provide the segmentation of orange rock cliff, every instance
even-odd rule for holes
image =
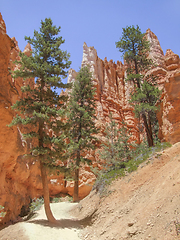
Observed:
[[[11,108],[12,104],[22,97],[21,87],[23,83],[22,79],[13,79],[8,71],[18,68],[13,62],[18,59],[19,49],[15,38],[10,38],[6,33],[6,27],[0,13],[0,107],[1,111],[0,120],[0,154],[1,158],[0,165],[0,205],[4,206],[7,213],[3,221],[15,220],[20,213],[23,206],[27,206],[31,199],[42,196],[42,187],[40,173],[38,163],[30,159],[23,158],[23,155],[27,152],[30,147],[31,143],[24,140],[22,133],[25,129],[14,126],[10,128],[7,126],[12,120],[14,113]],[[120,62],[115,63],[111,60],[108,62],[106,58],[102,61],[98,56],[94,47],[88,47],[84,42],[83,49],[83,56],[82,65],[89,64],[93,77],[93,81],[97,89],[96,99],[97,107],[97,120],[96,124],[103,130],[105,126],[105,123],[109,121],[109,112],[112,112],[113,118],[121,124],[122,120],[126,122],[132,133],[132,139],[140,141],[140,137],[138,129],[137,121],[134,116],[132,107],[128,103],[130,96],[132,85],[124,80],[126,74],[124,65]],[[157,66],[149,71],[158,77],[159,88],[163,90],[160,103],[160,110],[158,114],[158,118],[160,127],[159,136],[162,141],[167,141],[174,143],[180,141],[180,99],[179,95],[180,89],[180,61],[178,55],[169,50],[164,55],[156,35],[148,28],[146,35],[151,45],[151,51],[150,56]],[[63,176],[55,176],[51,175],[49,181],[50,195],[55,196],[56,194],[63,193],[72,195],[73,189],[73,182],[67,182],[66,187],[63,180]],[[95,175],[91,172],[89,167],[85,167],[81,170],[80,177],[80,198],[85,197],[90,191],[95,180]],[[74,81],[77,73],[70,68],[68,80],[70,82]],[[96,166],[97,155],[95,152],[91,152],[89,157],[93,160],[93,164]],[[28,43],[24,51],[29,56],[31,53],[31,48]],[[30,84],[34,85],[34,79],[29,79]],[[104,135],[100,133],[100,139]]]

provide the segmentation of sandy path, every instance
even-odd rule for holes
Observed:
[[[55,217],[58,221],[58,224],[49,224],[45,215],[44,211],[44,207],[41,208],[37,213],[38,213],[36,217],[26,222],[19,223],[23,226],[21,227],[25,229],[25,235],[28,236],[29,240],[78,240],[82,239],[79,236],[81,229],[79,222],[74,219],[74,221],[72,216],[70,216],[68,212],[72,209],[72,207],[76,205],[78,203],[61,202],[59,203],[55,203],[51,204],[51,208],[53,213]]]

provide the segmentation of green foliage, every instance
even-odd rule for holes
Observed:
[[[73,85],[73,88],[70,97],[68,107],[69,111],[68,112],[68,121],[70,128],[68,139],[69,139],[68,150],[69,161],[68,165],[71,170],[74,171],[74,188],[73,201],[76,202],[79,200],[78,192],[79,178],[79,170],[81,163],[85,164],[90,164],[91,160],[85,156],[90,150],[95,149],[95,145],[97,141],[95,135],[98,131],[95,125],[95,118],[96,120],[95,111],[95,97],[94,99],[95,92],[95,88],[92,81],[92,76],[87,66],[81,68],[79,72]]]
[[[136,89],[131,95],[131,100],[129,101],[134,108],[135,116],[139,118],[142,115],[146,116],[146,118],[149,124],[148,127],[151,131],[152,137],[155,144],[158,140],[158,132],[159,128],[158,121],[156,115],[156,114],[159,109],[156,105],[156,103],[158,100],[160,96],[161,92],[155,84],[157,83],[151,81],[145,80],[140,83],[141,84],[141,88],[136,88]]]
[[[179,236],[180,234],[180,223],[177,219],[176,221],[174,221],[176,232],[177,236]],[[172,231],[172,230],[171,229],[171,231]]]
[[[62,82],[62,79],[66,77],[68,68],[70,67],[69,54],[60,48],[64,41],[60,35],[59,37],[60,27],[54,26],[50,18],[44,20],[46,21],[41,21],[40,31],[34,31],[34,38],[26,37],[25,38],[32,47],[32,55],[28,57],[24,53],[20,53],[21,60],[17,62],[19,69],[15,71],[13,77],[15,78],[22,77],[24,80],[24,85],[22,88],[23,93],[23,98],[15,103],[12,108],[19,112],[18,113],[9,126],[18,125],[26,125],[30,126],[32,130],[23,135],[25,136],[23,137],[37,139],[36,143],[31,150],[31,155],[37,158],[39,156],[44,164],[45,165],[50,168],[56,167],[56,160],[59,159],[63,161],[65,158],[64,152],[65,146],[65,131],[67,128],[67,124],[61,120],[65,117],[65,112],[67,97],[61,93],[60,97],[56,91],[57,88],[68,88],[71,86]],[[32,79],[29,78],[35,78],[36,85],[31,84]],[[52,134],[48,134],[50,129]]]
[[[44,199],[42,198],[34,198],[32,201],[31,205],[30,206],[30,212],[34,212],[40,210],[41,207],[44,203]]]
[[[52,199],[52,203],[57,203],[61,202],[61,198],[56,197]]]
[[[160,97],[160,93],[161,93],[156,85],[156,78],[153,76],[146,76],[147,71],[153,66],[153,63],[148,57],[150,46],[145,36],[145,34],[141,33],[139,26],[133,27],[135,26],[130,26],[123,29],[122,36],[118,42],[116,42],[116,46],[123,55],[124,59],[127,64],[127,76],[126,80],[131,80],[134,84],[134,90],[131,94],[131,98],[130,102],[134,107],[136,116],[141,117],[143,121],[146,132],[149,147],[154,146],[153,137],[157,138],[157,126],[158,126],[156,117],[155,116],[156,111],[158,110],[155,104]]]
[[[6,213],[4,210],[4,206],[0,205],[0,220],[1,222],[4,217],[5,217]]]
[[[95,87],[93,86],[92,77],[91,73],[89,72],[89,68],[86,66],[81,68],[77,76],[73,86],[72,92],[70,93],[70,97],[68,107],[69,111],[68,112],[68,121],[70,128],[69,134],[69,138],[68,151],[70,159],[72,159],[72,167],[76,169],[79,167],[80,162],[90,164],[90,160],[84,157],[84,153],[91,149],[95,149],[95,144],[97,140],[94,134],[97,134],[98,131],[95,125],[95,118],[96,120],[95,111],[95,101],[94,97],[95,91]]]
[[[131,98],[130,102],[134,105],[136,115],[138,118],[140,113],[144,113],[144,114],[148,113],[152,114],[158,110],[157,106],[155,106],[160,94],[160,90],[156,87],[154,86],[152,82],[147,82],[149,81],[145,80],[141,83],[141,88],[137,88],[135,92],[131,94]]]
[[[136,146],[138,147],[132,151],[132,157],[129,161],[125,162],[123,168],[118,168],[114,169],[110,168],[106,170],[101,170],[98,174],[98,176],[95,183],[93,187],[93,189],[95,189],[99,192],[102,197],[106,195],[107,191],[107,186],[114,180],[118,178],[122,177],[131,172],[136,171],[139,165],[149,159],[149,161],[154,157],[158,157],[162,154],[158,154],[158,152],[163,150],[169,147],[171,147],[171,145],[172,144],[164,142],[162,143],[158,142],[154,147],[149,148],[146,143],[142,143]]]
[[[68,196],[64,197],[54,197],[51,202],[54,203],[65,202],[69,201],[67,202],[72,202],[73,200],[71,196]]]
[[[149,51],[149,47],[150,49],[149,43],[144,36],[145,36],[145,34],[141,32],[141,30],[138,25],[135,28],[133,25],[122,29],[124,30],[123,31],[122,36],[118,42],[116,42],[116,46],[123,55],[124,59],[130,66],[127,70],[128,75],[127,78],[128,80],[132,80],[138,85],[139,80],[140,82],[141,75],[140,73],[145,70],[146,70],[151,66],[152,62],[151,60],[147,58]]]
[[[112,115],[110,112],[110,123],[106,125],[104,133],[105,133],[105,140],[101,145],[102,149],[103,148],[100,152],[99,150],[100,158],[104,160],[105,160],[106,164],[105,169],[109,168],[114,169],[119,168],[123,168],[124,164],[124,162],[128,161],[131,157],[132,149],[134,147],[133,143],[130,143],[130,139],[131,135],[125,123],[123,121],[121,128],[118,128],[118,123],[117,123],[112,119]]]

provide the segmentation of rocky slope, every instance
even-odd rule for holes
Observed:
[[[172,147],[161,152],[152,157],[139,166],[138,170],[121,178],[114,181],[107,189],[106,193],[102,198],[99,193],[100,192],[93,191],[79,203],[77,207],[72,211],[80,220],[88,217],[91,219],[91,224],[85,228],[82,239],[85,240],[126,240],[130,239],[135,240],[145,239],[168,240],[174,240],[179,239],[180,229],[180,193],[180,143],[176,143]]]

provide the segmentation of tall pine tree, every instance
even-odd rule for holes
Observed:
[[[95,115],[95,98],[94,100],[95,89],[92,82],[92,76],[87,66],[81,68],[78,74],[74,83],[72,91],[70,95],[69,106],[69,114],[68,116],[70,128],[69,137],[69,146],[68,151],[70,155],[70,159],[72,164],[72,168],[74,169],[74,188],[73,201],[76,202],[79,200],[78,187],[79,189],[79,170],[81,163],[85,163],[89,164],[90,160],[85,157],[85,154],[90,150],[95,148],[95,144],[97,140],[94,135],[98,132],[95,123],[96,116]]]
[[[154,146],[153,132],[153,128],[157,124],[157,120],[155,116],[155,112],[157,111],[157,107],[154,105],[160,96],[160,92],[156,85],[156,79],[152,76],[146,76],[147,71],[153,66],[152,61],[148,58],[149,50],[149,43],[146,38],[144,33],[142,33],[139,27],[130,26],[123,29],[122,36],[118,42],[116,42],[116,46],[123,55],[124,59],[127,64],[127,80],[131,80],[134,84],[134,91],[131,95],[131,102],[134,106],[136,115],[140,116],[143,122],[145,129],[148,143],[149,147]]]
[[[27,133],[24,137],[38,139],[34,141],[35,145],[31,150],[31,155],[39,160],[40,164],[41,174],[44,196],[45,210],[47,217],[50,222],[55,222],[55,219],[51,211],[50,206],[49,193],[47,175],[47,168],[58,168],[56,160],[63,160],[64,148],[64,141],[63,130],[66,126],[61,119],[64,108],[64,104],[67,100],[64,95],[59,96],[55,88],[65,88],[70,87],[62,82],[62,78],[66,77],[68,68],[70,67],[69,54],[65,51],[61,50],[60,46],[64,43],[64,41],[61,36],[58,36],[61,28],[54,26],[50,18],[46,18],[45,21],[41,21],[40,31],[34,31],[34,38],[26,37],[25,38],[31,45],[33,49],[31,57],[27,57],[24,53],[20,53],[21,60],[18,63],[21,69],[14,71],[14,78],[21,77],[24,79],[24,85],[21,91],[25,93],[23,98],[18,101],[13,105],[13,109],[20,112],[20,115],[17,114],[14,118],[10,126],[19,124],[26,125],[33,127],[34,130]],[[36,78],[35,87],[33,88],[25,81],[29,78]],[[50,129],[53,130],[52,136],[48,133]]]

